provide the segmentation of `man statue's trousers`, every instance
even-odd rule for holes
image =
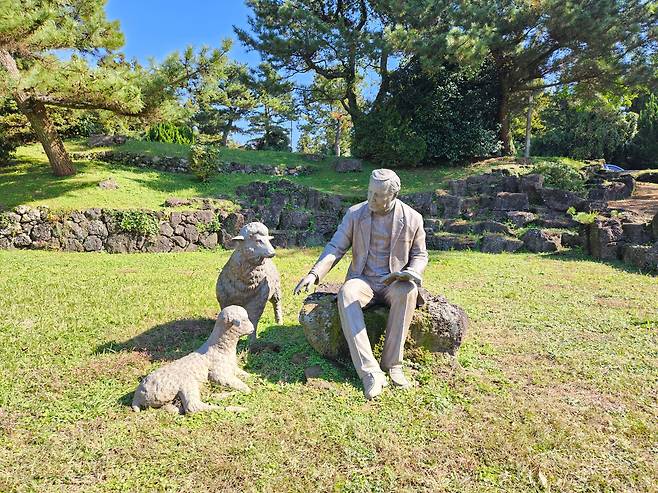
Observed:
[[[387,286],[380,282],[377,278],[360,277],[347,280],[340,289],[337,297],[337,301],[343,333],[348,343],[353,364],[360,378],[369,373],[377,373],[395,368],[401,368],[403,359],[404,344],[416,305],[418,290],[415,284],[410,281],[395,281]],[[390,306],[381,361],[381,368],[374,357],[366,329],[363,312],[363,308],[373,300],[377,302],[382,302]]]

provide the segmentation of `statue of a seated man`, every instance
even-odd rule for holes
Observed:
[[[385,372],[387,370],[393,384],[406,389],[411,386],[402,370],[404,344],[416,304],[423,273],[428,261],[422,215],[396,198],[401,188],[399,177],[394,171],[386,169],[377,169],[372,172],[368,189],[368,200],[353,206],[348,210],[334,235],[307,276],[302,279],[295,288],[295,294],[308,290],[313,283],[318,284],[352,246],[352,261],[346,279],[337,296],[338,308],[343,332],[348,343],[353,364],[363,384],[365,397],[370,400],[380,394],[387,383]],[[372,301],[381,302],[390,306],[381,361],[381,367],[374,357],[366,330],[362,308]]]

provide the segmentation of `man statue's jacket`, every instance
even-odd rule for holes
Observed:
[[[371,212],[368,206],[368,202],[364,201],[349,208],[337,230],[330,241],[325,247],[318,260],[310,272],[316,274],[318,284],[352,246],[352,260],[345,280],[361,276],[366,264],[370,242],[371,220]],[[421,278],[428,262],[423,221],[422,215],[397,198],[394,205],[390,247],[389,266],[390,272],[403,271],[411,271]]]

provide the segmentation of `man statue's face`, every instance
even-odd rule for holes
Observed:
[[[391,211],[394,205],[397,196],[396,192],[392,191],[388,182],[374,180],[370,180],[368,191],[368,207],[373,213],[380,214],[385,214]]]

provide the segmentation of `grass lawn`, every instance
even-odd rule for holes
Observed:
[[[442,356],[421,358],[411,370],[420,387],[404,393],[387,389],[377,402],[365,402],[353,371],[325,362],[307,345],[296,319],[302,298],[290,295],[295,282],[306,272],[320,251],[316,250],[282,250],[276,259],[286,294],[284,325],[276,326],[269,306],[261,323],[260,338],[281,344],[281,351],[242,356],[254,392],[219,400],[221,389],[207,387],[203,394],[206,401],[246,407],[246,413],[217,412],[182,418],[153,410],[134,414],[127,405],[141,375],[197,347],[209,333],[215,312],[214,281],[229,252],[116,255],[0,250],[0,491],[337,491],[341,492],[400,491],[500,492],[505,491],[649,492],[658,484],[656,383],[658,379],[658,279],[625,270],[620,264],[595,263],[573,254],[546,255],[455,252],[432,253],[426,277],[428,287],[466,308],[472,322],[456,366]],[[321,364],[328,389],[306,386],[297,352],[309,356],[306,365]],[[331,277],[341,278],[347,266],[344,260]]]
[[[205,184],[190,175],[164,172],[126,166],[112,166],[98,161],[76,161],[78,173],[71,177],[55,177],[40,146],[35,144],[19,148],[14,165],[0,166],[0,204],[10,208],[20,204],[33,205],[47,205],[54,209],[79,209],[93,207],[160,209],[166,198],[173,196],[184,198],[221,196],[230,199],[235,198],[236,187],[258,180],[271,180],[280,178],[263,174],[234,174],[218,175]],[[306,165],[315,169],[311,175],[288,178],[294,181],[326,192],[340,194],[356,200],[364,199],[370,173],[375,166],[366,163],[362,172],[338,174],[333,170],[331,158],[316,163],[305,160],[301,154],[284,152],[223,149],[223,159],[252,164]],[[463,167],[438,166],[434,167],[398,169],[405,193],[432,190],[446,186],[446,180],[488,171],[497,162],[492,160]],[[187,152],[187,146],[146,142],[130,141],[117,149],[123,152],[184,156]],[[98,188],[98,182],[113,177],[120,187],[117,191]],[[85,147],[79,140],[66,143],[70,151],[85,151]]]

